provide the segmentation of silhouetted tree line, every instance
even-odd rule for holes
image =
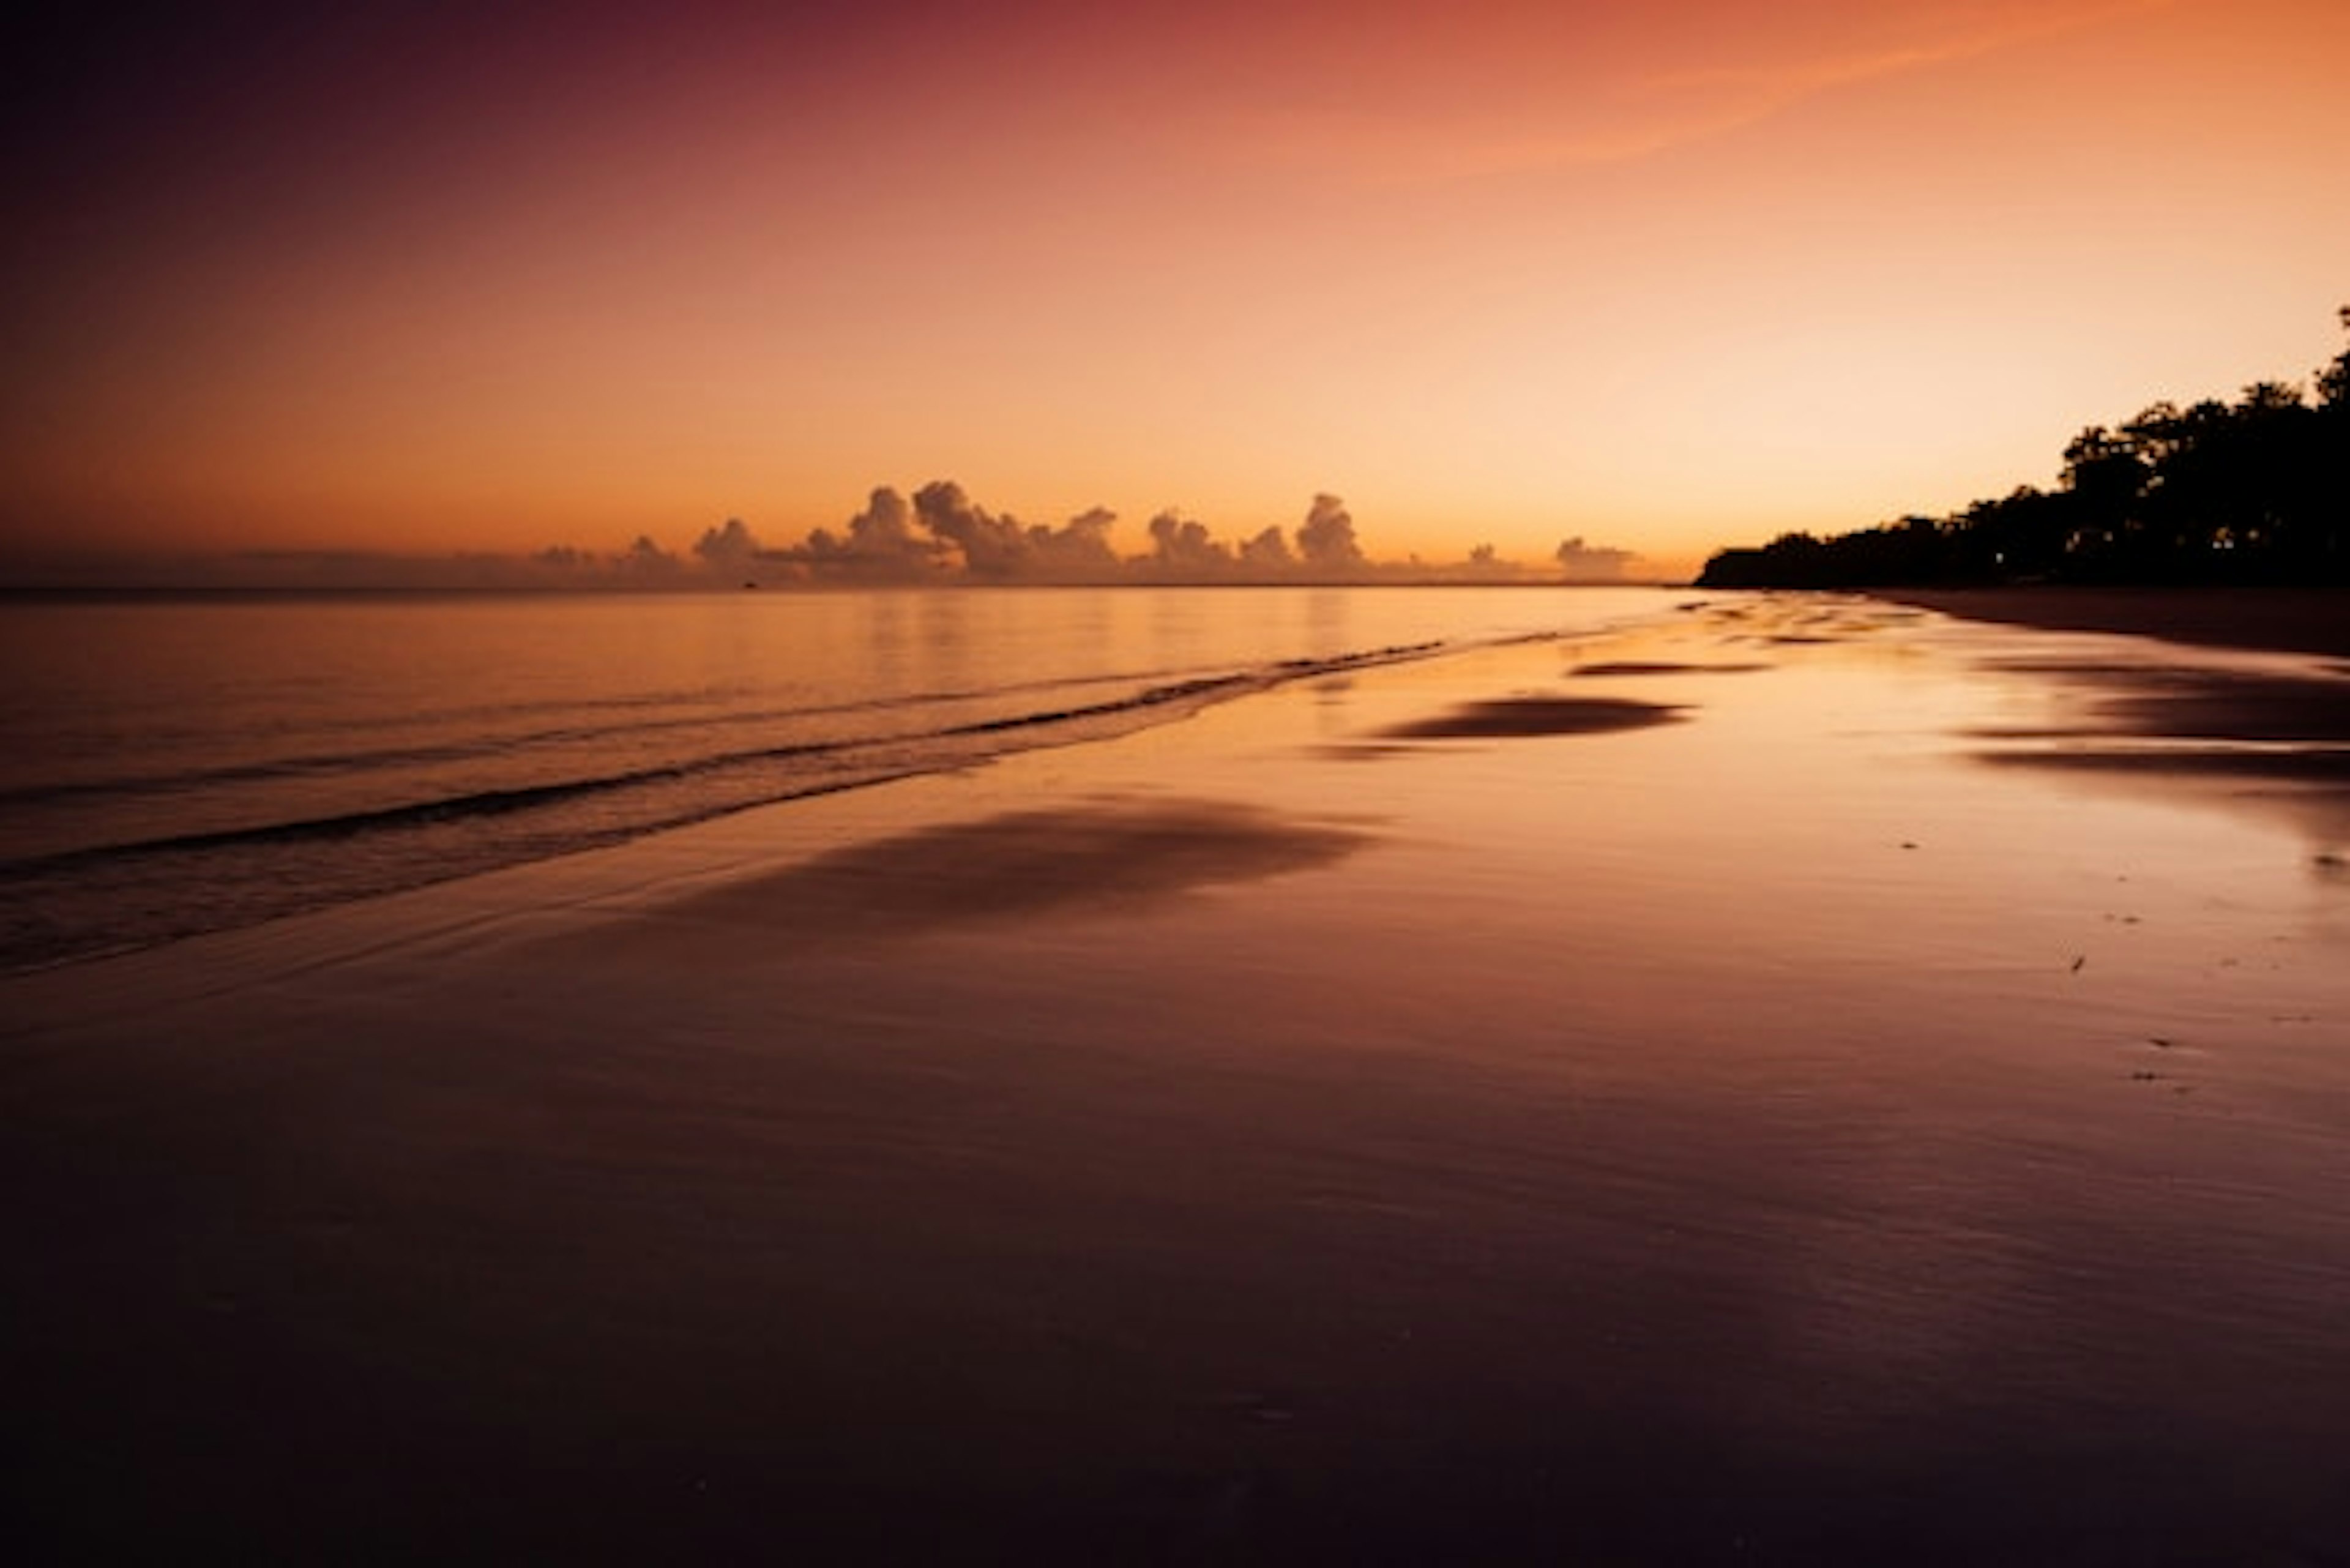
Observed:
[[[2316,373],[2314,400],[2299,385],[2255,382],[2231,405],[2210,399],[2187,407],[2158,401],[2119,427],[2090,426],[2064,449],[2060,487],[2051,492],[2027,486],[1940,518],[1921,516],[1825,539],[1797,532],[1762,547],[1723,550],[1710,559],[1699,580],[1702,586],[1737,587],[1851,587],[2055,582],[2092,584],[2350,584],[2350,347]],[[2350,307],[2343,308],[2341,325],[2350,332]]]

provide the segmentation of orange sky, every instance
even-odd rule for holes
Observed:
[[[2334,313],[2350,288],[2350,6],[2334,0],[1782,0],[1778,3],[1159,5],[1086,5],[432,8],[366,23],[248,6],[234,28],[174,19],[57,36],[10,70],[0,549],[617,550],[642,532],[678,550],[730,514],[777,544],[844,521],[873,486],[953,479],[987,507],[1054,524],[1097,504],[1121,514],[1114,543],[1139,553],[1149,515],[1172,506],[1232,536],[1298,522],[1316,491],[1344,495],[1372,553],[1457,559],[1480,541],[1536,561],[1569,535],[1639,551],[1667,570],[1789,527],[1839,530],[2052,479],[2065,439],[2162,396],[2228,395],[2255,377],[2300,378],[2337,350]]]

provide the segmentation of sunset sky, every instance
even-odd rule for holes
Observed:
[[[873,487],[953,480],[983,504],[1040,524],[1107,506],[1123,552],[1169,507],[1233,536],[1299,523],[1317,492],[1342,495],[1374,555],[1459,558],[1481,542],[1533,561],[1575,535],[1686,571],[1709,549],[1797,527],[1840,530],[2052,480],[2066,438],[2162,397],[2228,396],[2254,378],[2300,379],[2335,352],[2350,278],[2350,6],[2340,0],[1554,0],[1550,3],[908,4],[314,7],[231,5],[12,26],[5,124],[0,558],[75,550],[619,551],[642,533],[676,550],[729,514],[775,544],[844,523]]]

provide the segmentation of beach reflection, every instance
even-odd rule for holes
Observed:
[[[985,925],[1055,915],[1093,917],[1146,909],[1205,888],[1244,883],[1326,866],[1360,849],[1369,839],[1357,826],[1283,818],[1253,806],[1228,802],[1106,797],[1055,810],[1009,811],[969,822],[931,826],[828,851],[766,877],[737,880],[664,906],[663,917],[688,929],[705,959],[712,934],[754,932],[760,946],[899,937],[942,926]]]
[[[2342,880],[2315,879],[2288,816],[2148,774],[2128,791],[2085,788],[2071,766],[1984,767],[1986,745],[2121,745],[2147,709],[2106,707],[2093,670],[2052,670],[2037,649],[1879,606],[1701,607],[1668,630],[1378,670],[1208,712],[1082,775],[1118,795],[1114,836],[1086,814],[1024,819],[1054,866],[1019,919],[873,922],[887,902],[1022,876],[960,830],[892,841],[929,863],[879,893],[793,877],[794,903],[904,963],[908,1000],[858,1003],[903,1054],[938,1015],[986,1021],[990,1121],[904,1137],[900,1097],[872,1126],[910,1181],[952,1147],[960,1205],[1017,1205],[1041,1268],[1019,1286],[1201,1441],[1263,1409],[1289,1446],[1247,1461],[1424,1542],[1439,1515],[1364,1491],[1361,1477],[1406,1473],[1431,1497],[1483,1499],[1520,1530],[1538,1521],[1513,1490],[1569,1454],[1616,1501],[1578,1497],[1586,1543],[1719,1547],[1654,1524],[1685,1486],[1784,1551],[1861,1561],[1879,1538],[1929,1561],[1910,1521],[1932,1516],[1950,1562],[2106,1533],[2130,1510],[2201,1551],[2248,1528],[2220,1495],[2258,1490],[2280,1540],[2322,1539],[2338,1505],[2327,1434],[2350,1401],[2350,1357],[2332,1335],[2350,1263],[2338,1151],[2350,1127],[2350,962]],[[1377,822],[1263,863],[1279,876],[1205,879],[1172,901],[1127,836],[1183,833],[1208,791],[1246,781],[1253,806],[1292,823]],[[795,964],[812,1025],[863,964],[852,942]],[[2125,688],[2206,701],[2223,686],[2138,665]],[[1241,1515],[1278,1536],[1282,1505],[1253,1490]],[[1148,1277],[1148,1353],[1124,1337]],[[1458,1464],[1430,1448],[1430,1430],[1458,1435]]]
[[[2177,794],[2182,784],[2213,805],[2277,815],[2302,827],[2320,857],[2350,842],[2350,670],[2308,658],[2192,652],[2181,649],[2155,661],[2081,655],[2002,660],[1992,668],[2041,680],[2048,711],[2040,722],[1983,729],[1985,761],[2072,773],[2108,789]]]
[[[2116,742],[2095,679],[2052,673],[2035,639],[1859,604],[1726,600],[1642,633],[1519,644],[1293,685],[1128,737],[711,823],[540,880],[396,942],[355,912],[339,954],[287,947],[268,984],[174,1004],[168,1033],[46,1054],[11,1159],[89,1196],[109,1257],[158,1255],[237,1309],[203,1315],[209,1355],[183,1370],[171,1292],[71,1290],[25,1264],[7,1282],[57,1345],[21,1386],[55,1412],[99,1369],[117,1393],[111,1449],[199,1493],[247,1471],[329,1497],[334,1448],[242,1411],[313,1412],[322,1378],[417,1457],[338,1484],[462,1532],[517,1505],[569,1549],[671,1541],[689,1485],[697,1547],[874,1559],[933,1553],[941,1520],[988,1555],[1800,1563],[2309,1560],[2350,1536],[2350,1348],[2339,1328],[2350,1285],[2350,882],[2319,875],[2294,820],[2148,771],[2118,791],[2074,768],[1984,764],[1985,749]]]

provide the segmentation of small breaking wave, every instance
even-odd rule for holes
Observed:
[[[1182,718],[1219,701],[1333,672],[1432,657],[1468,645],[1430,640],[1131,684],[1133,678],[1107,677],[766,714],[769,718],[927,710],[932,722],[783,743],[715,749],[650,764],[606,767],[515,784],[460,790],[337,811],[92,844],[0,862],[0,971],[20,971],[118,953],[617,843],[739,812],[915,775],[966,768],[1022,751],[1103,740]],[[1127,688],[1103,700],[1056,702],[966,719],[954,712],[972,701],[1097,690],[1106,683]],[[129,793],[194,793],[257,770],[218,768],[137,781]],[[491,749],[486,739],[430,749],[432,754]],[[657,718],[625,730],[629,739],[671,722]],[[369,758],[338,758],[345,772],[368,773]],[[390,778],[395,770],[380,753],[373,765]],[[709,725],[712,741],[740,730]],[[393,753],[403,763],[420,750]]]

